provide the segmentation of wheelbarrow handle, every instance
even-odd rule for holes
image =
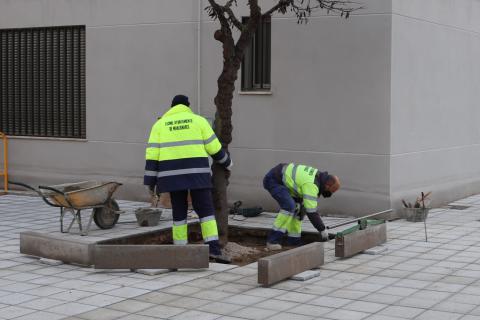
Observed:
[[[25,188],[33,191],[39,195],[43,200],[45,202],[49,205],[55,207],[62,207],[49,201],[41,191],[41,190],[38,190],[33,187],[23,183],[11,181],[8,181],[8,183],[14,185],[18,185]],[[39,187],[39,189],[43,188],[41,187]]]
[[[41,190],[43,189],[47,190],[52,191],[59,194],[63,196],[65,196],[65,194],[61,191],[52,187],[46,186],[41,186],[37,187]]]
[[[33,191],[40,194],[40,192],[36,189],[26,184],[18,182],[10,181],[7,182],[10,184],[17,185],[21,186],[25,188]]]
[[[59,190],[52,187],[46,186],[39,186],[38,188],[41,190],[48,190],[56,193],[62,196],[71,208],[75,208],[69,200],[67,194]]]

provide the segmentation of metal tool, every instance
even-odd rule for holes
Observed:
[[[388,209],[388,210],[381,211],[354,219],[347,221],[338,223],[328,226],[326,226],[326,229],[332,229],[349,224],[351,224],[357,222],[359,223],[357,224],[361,224],[361,221],[370,218],[383,214],[388,213],[393,211],[392,209]]]
[[[430,191],[426,196],[423,191],[422,193],[421,191],[421,195],[422,209],[424,210],[424,214],[426,209],[425,206],[425,200],[430,193]],[[428,242],[427,228],[426,221],[427,217],[425,213],[424,221],[424,225],[425,237],[426,242]]]
[[[327,227],[327,229],[331,229],[357,222],[357,224],[334,234],[333,233],[329,234],[329,239],[335,234],[335,256],[344,258],[352,256],[358,253],[386,242],[387,238],[385,220],[377,219],[369,219],[393,211],[390,209],[371,214],[351,220],[335,224]]]

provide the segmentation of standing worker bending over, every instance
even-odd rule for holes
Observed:
[[[152,195],[155,189],[157,193],[170,192],[173,216],[173,225],[172,229],[174,244],[188,244],[187,219],[188,203],[187,199],[189,191],[192,199],[193,208],[199,217],[204,242],[209,245],[211,257],[220,260],[227,260],[221,254],[215,217],[212,196],[211,172],[208,158],[209,154],[216,161],[230,171],[232,162],[229,156],[222,148],[220,143],[206,119],[192,112],[188,98],[183,95],[177,95],[173,99],[170,109],[153,125],[146,150],[146,163],[144,183],[149,189]]]
[[[321,195],[326,198],[329,197],[340,188],[340,182],[338,177],[328,174],[328,172],[320,172],[318,169],[304,165],[291,164],[280,164],[276,166],[267,173],[263,181],[264,187],[278,203],[281,209],[274,222],[273,229],[268,236],[267,247],[271,250],[280,250],[282,247],[280,243],[285,233],[288,233],[288,245],[297,245],[301,244],[301,230],[303,217],[306,214],[313,225],[320,233],[323,241],[328,240],[328,235],[322,220],[317,212],[317,198]]]

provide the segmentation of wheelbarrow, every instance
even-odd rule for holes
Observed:
[[[101,229],[110,229],[114,227],[119,218],[119,214],[124,212],[119,210],[118,204],[111,196],[122,183],[111,182],[86,181],[82,182],[48,186],[40,186],[36,189],[26,184],[17,182],[8,182],[13,185],[18,185],[33,191],[39,195],[48,205],[60,208],[60,231],[63,233],[68,233],[76,220],[82,236],[88,235],[92,220]],[[86,229],[82,226],[81,210],[92,209]],[[64,230],[64,216],[68,211],[72,214],[73,218],[65,232]]]

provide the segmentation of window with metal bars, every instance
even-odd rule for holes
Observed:
[[[12,136],[29,136],[86,139],[85,64],[85,26],[62,26],[60,27],[26,28],[16,29],[0,29],[0,131]]]
[[[270,80],[271,60],[271,19],[268,17],[262,19],[248,47],[246,48],[242,64],[241,72],[242,76],[242,91],[251,91],[270,90],[271,78]],[[247,23],[249,17],[243,17],[241,22]]]

